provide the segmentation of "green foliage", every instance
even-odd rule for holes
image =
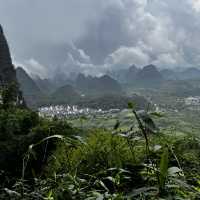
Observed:
[[[23,160],[29,146],[38,142],[44,138],[53,135],[59,135],[57,134],[66,135],[70,135],[76,131],[70,127],[67,122],[63,121],[53,120],[55,121],[46,120],[39,118],[38,113],[25,109],[19,108],[15,106],[4,108],[0,108],[0,170],[6,171],[6,174],[11,174],[13,177],[21,175],[22,172]],[[56,146],[56,140],[43,144],[35,148],[35,152],[34,157],[35,158],[31,157],[27,167],[27,176],[33,176],[31,175],[41,174],[41,169],[46,162],[47,158],[50,153]]]
[[[127,140],[125,138],[115,135],[110,134],[109,132],[105,132],[100,130],[101,131],[92,131],[82,144],[76,148],[69,149],[69,147],[64,145],[61,148],[60,143],[53,157],[57,157],[51,166],[54,166],[54,170],[58,171],[62,166],[66,166],[64,170],[67,172],[70,171],[82,173],[87,174],[95,174],[102,170],[105,170],[112,167],[116,167],[121,168],[126,165],[133,162],[133,157],[129,148],[127,144]],[[58,169],[55,169],[56,165]]]
[[[168,171],[169,155],[169,151],[167,147],[165,147],[162,154],[160,162],[160,171],[159,182],[159,186],[161,190],[163,190],[165,185],[165,182],[167,177]]]
[[[14,107],[7,109],[1,109],[0,116],[0,133],[1,138],[0,147],[0,199],[22,199],[26,200],[39,199],[57,200],[68,199],[84,199],[88,200],[99,199],[111,200],[150,199],[200,199],[200,164],[199,160],[200,156],[200,141],[198,137],[182,137],[174,135],[158,134],[152,134],[147,128],[147,122],[144,117],[134,110],[134,106],[128,105],[132,112],[132,117],[135,116],[132,127],[126,131],[120,131],[121,122],[117,121],[112,131],[97,129],[92,129],[86,130],[72,128],[65,120],[54,119],[50,120],[40,118],[37,113],[31,111],[26,109],[21,109]],[[86,118],[82,117],[80,121],[87,123]],[[161,117],[157,112],[153,117]],[[153,122],[150,115],[148,115],[148,119]]]
[[[19,93],[18,85],[14,82],[4,87],[1,94],[2,96],[3,109],[4,108],[8,108],[14,105],[15,105],[16,101],[17,103],[18,91]]]
[[[132,102],[128,102],[128,108],[130,109],[134,109],[134,104]]]
[[[39,118],[37,113],[28,110],[22,109],[16,109],[6,110],[2,109],[0,113],[0,139],[2,140],[6,140],[11,138],[17,135],[27,135],[32,127],[36,126],[39,121]]]

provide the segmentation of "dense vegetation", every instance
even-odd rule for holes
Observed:
[[[21,108],[12,103],[12,94],[8,88],[4,93],[3,100],[0,110],[0,199],[53,199],[57,200],[62,199],[114,199],[118,200],[123,199],[200,199],[200,142],[199,137],[189,134],[186,136],[178,136],[172,132],[167,134],[160,131],[155,125],[153,119],[162,117],[161,113],[151,113],[144,115],[139,114],[131,103],[129,103],[129,108],[132,112],[134,117],[133,123],[129,130],[126,131],[120,130],[120,123],[118,120],[112,130],[100,129],[79,129],[71,127],[65,120],[59,120],[55,118],[51,120],[40,118],[37,113],[25,108]]]

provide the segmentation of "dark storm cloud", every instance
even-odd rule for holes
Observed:
[[[33,73],[39,73],[44,76],[53,74],[58,69],[66,74],[71,71],[81,71],[87,73],[102,73],[107,70],[113,68],[122,68],[127,67],[133,63],[141,67],[146,64],[153,63],[161,67],[180,67],[199,66],[200,60],[200,41],[199,37],[200,33],[200,0],[169,0],[165,1],[157,0],[59,0],[55,1],[51,0],[0,0],[0,21],[3,25],[11,47],[15,62],[22,65]]]

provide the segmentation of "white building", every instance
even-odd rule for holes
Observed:
[[[189,106],[200,106],[200,97],[198,96],[194,97],[189,97],[185,99],[185,104]]]

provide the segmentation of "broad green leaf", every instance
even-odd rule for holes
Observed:
[[[153,149],[154,151],[154,152],[158,151],[163,147],[160,145],[155,145]]]
[[[161,157],[160,164],[160,170],[159,185],[161,189],[163,189],[165,184],[166,179],[168,174],[168,170],[169,156],[169,151],[167,147],[165,147]]]
[[[116,130],[119,128],[120,124],[119,120],[117,120],[115,124],[113,129]]]
[[[153,116],[154,116],[158,118],[164,117],[164,114],[160,112],[153,112],[149,114]]]
[[[179,173],[183,171],[179,168],[177,167],[176,167],[172,167],[168,169],[168,175],[171,176],[176,176],[178,172]]]

